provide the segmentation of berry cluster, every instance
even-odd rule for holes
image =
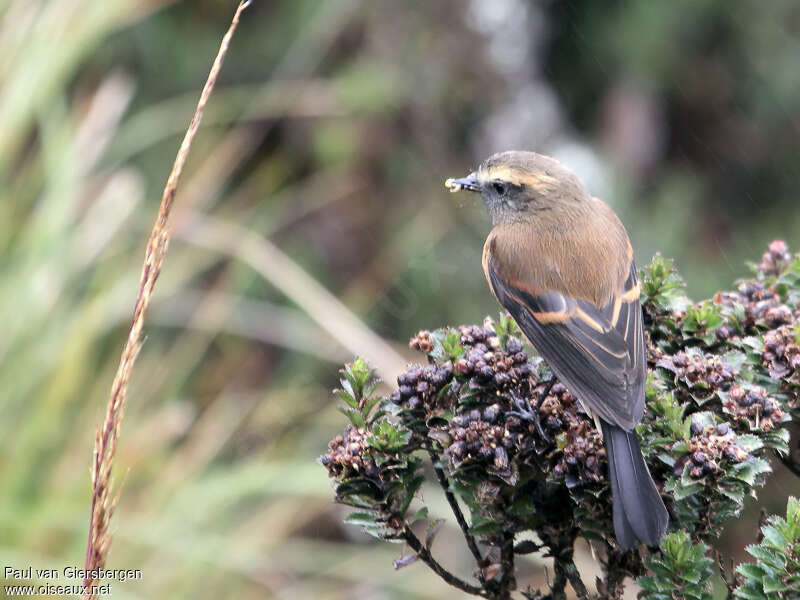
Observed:
[[[791,310],[785,305],[781,301],[773,286],[765,286],[763,282],[757,281],[747,281],[739,284],[736,292],[718,292],[714,297],[714,303],[723,307],[732,308],[741,304],[744,308],[744,318],[741,324],[747,331],[754,331],[755,327],[773,329],[792,322],[793,316]]]
[[[369,441],[369,433],[363,428],[358,428],[351,426],[346,426],[343,435],[337,435],[328,444],[329,451],[320,458],[321,464],[327,469],[330,476],[340,480],[359,475],[375,478],[379,477],[381,471],[372,457]]]
[[[606,451],[600,434],[591,421],[585,418],[571,422],[566,435],[567,443],[563,450],[561,458],[554,467],[553,472],[555,476],[559,478],[563,477],[568,488],[572,488],[582,484],[591,483],[597,483],[604,480],[606,467]]]
[[[696,479],[723,472],[725,463],[740,463],[751,457],[742,447],[737,444],[729,426],[725,423],[721,423],[715,426],[703,426],[693,421],[691,428],[692,436],[688,443],[688,454],[683,455],[676,461],[674,471],[678,477],[683,471],[686,464],[690,463],[689,475]]]
[[[514,457],[520,450],[516,443],[521,436],[513,431],[520,421],[512,416],[504,416],[502,408],[498,403],[481,409],[474,409],[464,414],[453,417],[447,430],[451,443],[444,452],[456,469],[465,464],[483,464],[491,466],[504,474],[509,471],[509,459]]]
[[[432,338],[431,331],[423,330],[417,333],[409,342],[409,348],[414,349],[426,354],[430,353],[434,348],[434,343]]]
[[[675,355],[671,356],[662,353],[660,357],[655,363],[657,367],[663,368],[673,373],[676,387],[681,390],[681,384],[697,399],[703,401],[710,399],[716,392],[728,390],[733,383],[736,373],[733,368],[716,355],[678,351]]]
[[[725,322],[718,327],[714,332],[717,341],[721,342],[725,342],[731,339],[736,337],[737,334],[735,329],[727,322]]]
[[[792,326],[785,325],[764,334],[764,348],[762,354],[762,364],[768,368],[770,377],[774,380],[784,379],[796,383],[800,383],[800,345],[796,342],[797,337]]]
[[[390,399],[393,403],[407,409],[413,413],[430,412],[439,406],[439,395],[441,391],[453,378],[453,371],[451,363],[447,362],[439,366],[435,365],[429,365],[425,367],[413,366],[397,377],[398,389],[391,394]]]
[[[764,389],[760,387],[754,387],[746,389],[740,385],[732,385],[723,402],[723,409],[738,420],[746,420],[750,428],[755,430],[772,431],[784,420],[784,415],[778,402],[773,398],[769,397]]]
[[[467,350],[466,354],[455,363],[455,370],[459,377],[468,379],[472,389],[489,388],[499,390],[508,388],[526,380],[531,373],[527,355],[520,340],[511,336],[507,341],[505,348],[502,348],[499,338],[494,330],[490,327],[463,326],[458,329],[461,336],[461,343]]]
[[[541,404],[539,411],[539,417],[548,434],[555,435],[568,429],[579,411],[583,413],[582,407],[576,402],[574,397],[562,383],[556,383],[552,387],[548,395]]]
[[[534,409],[540,396],[545,392],[545,383],[538,381],[532,376],[527,354],[520,339],[508,337],[504,348],[492,326],[461,326],[459,330],[460,342],[467,352],[454,365],[455,376],[465,381],[468,390],[479,393],[476,406],[452,418],[446,431],[448,443],[445,454],[454,468],[482,466],[501,478],[510,477],[512,462],[529,463],[533,454],[549,456],[554,475],[572,487],[582,484],[597,483],[604,478],[606,459],[601,437],[581,406],[563,384],[555,383],[541,403],[537,415]],[[556,437],[562,439],[556,452]],[[482,401],[491,401],[490,405],[483,405]]]
[[[458,327],[458,331],[461,344],[466,347],[473,347],[479,344],[487,345],[495,349],[500,348],[500,341],[495,330],[492,326],[492,322],[487,319],[483,326],[473,325],[462,325]]]
[[[602,481],[605,476],[606,455],[601,436],[581,405],[562,383],[556,383],[540,406],[539,417],[546,432],[553,439],[560,438],[561,452],[553,455],[554,460],[553,474],[557,479],[563,479],[568,487],[572,488],[582,484],[590,484]]]
[[[758,270],[766,276],[778,276],[782,274],[792,260],[792,256],[786,244],[783,240],[775,240],[769,244],[768,251],[763,254],[761,262],[757,266]]]

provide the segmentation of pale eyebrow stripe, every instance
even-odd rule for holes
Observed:
[[[559,181],[555,178],[541,174],[535,176],[521,172],[517,169],[505,166],[499,166],[486,169],[482,168],[478,170],[478,178],[481,183],[485,183],[489,181],[496,180],[504,181],[516,185],[526,185],[534,186],[544,184],[554,184]]]

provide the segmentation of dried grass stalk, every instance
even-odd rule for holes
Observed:
[[[112,493],[113,483],[111,476],[116,446],[124,413],[127,391],[132,369],[140,349],[140,339],[148,306],[167,251],[170,232],[167,226],[179,179],[187,158],[194,137],[197,131],[207,102],[212,92],[225,55],[244,9],[251,3],[247,0],[239,4],[230,25],[222,41],[197,105],[196,109],[178,152],[163,192],[158,214],[148,242],[130,330],[111,389],[105,418],[102,428],[96,431],[95,442],[91,469],[92,487],[92,497],[88,539],[85,559],[84,600],[97,598],[93,588],[98,583],[97,570],[104,568],[111,541],[109,523],[120,494],[118,489]]]

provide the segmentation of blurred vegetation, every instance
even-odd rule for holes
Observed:
[[[743,263],[776,237],[798,248],[798,77],[800,6],[788,0],[757,2],[525,2],[521,0],[435,2],[255,0],[236,36],[178,193],[172,245],[158,286],[133,382],[116,465],[124,484],[109,567],[142,567],[145,579],[112,585],[114,597],[442,598],[433,577],[415,565],[400,582],[387,572],[394,554],[345,528],[315,458],[340,425],[328,390],[337,384],[337,367],[367,342],[384,378],[401,371],[407,336],[421,328],[475,320],[497,309],[480,272],[480,250],[488,225],[480,206],[456,206],[441,187],[444,177],[462,175],[492,151],[517,147],[553,154],[579,172],[594,193],[609,200],[627,225],[641,265],[657,250],[675,258],[692,297],[703,297],[746,273]],[[172,158],[234,5],[215,1],[117,0],[0,0],[0,406],[0,557],[5,564],[61,567],[82,562],[87,527],[91,447],[129,322],[146,238]],[[436,545],[452,544],[448,567],[466,566],[454,531],[443,530]],[[722,540],[739,548],[756,539],[747,525]],[[341,335],[353,322],[334,297],[365,323],[358,335]],[[537,586],[541,565],[533,565],[521,578]],[[786,507],[776,500],[767,510],[782,514]],[[782,499],[792,482],[777,480]]]

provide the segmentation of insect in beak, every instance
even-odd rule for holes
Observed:
[[[449,178],[445,181],[445,186],[452,194],[463,190],[475,192],[480,192],[480,187],[477,178],[477,174],[474,172],[465,177],[457,179]]]

